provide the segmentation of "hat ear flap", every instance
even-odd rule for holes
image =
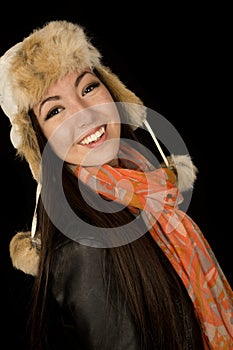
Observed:
[[[124,103],[124,107],[128,112],[128,118],[127,122],[132,125],[134,129],[142,125],[146,118],[146,109],[142,101],[139,97],[135,95],[135,93],[128,89],[116,74],[112,73],[109,67],[106,67],[102,65],[95,68],[101,80],[106,86],[111,93],[115,101],[116,102],[120,102]]]
[[[138,104],[142,105],[142,102],[139,97],[136,96],[132,91],[127,88],[117,75],[112,72],[110,68],[102,65],[103,66],[99,66],[96,68],[97,72],[101,75],[102,80],[113,93],[117,100],[124,102],[126,102]]]

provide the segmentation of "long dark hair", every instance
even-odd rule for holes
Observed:
[[[111,303],[115,303],[119,308],[123,308],[122,299],[131,312],[138,334],[140,349],[145,350],[159,349],[184,350],[184,342],[183,326],[177,322],[177,299],[182,306],[183,296],[186,292],[169,262],[162,252],[154,242],[150,234],[147,231],[144,235],[128,244],[113,248],[102,249],[102,265],[107,297]],[[50,284],[49,276],[53,262],[53,253],[60,242],[67,238],[55,227],[44,207],[44,200],[48,202],[50,207],[55,208],[61,215],[63,221],[67,220],[59,201],[56,183],[57,170],[61,165],[61,160],[55,156],[50,148],[46,147],[47,155],[43,156],[42,165],[42,174],[44,199],[39,202],[38,230],[41,234],[41,241],[40,264],[38,274],[35,279],[31,318],[31,331],[32,349],[43,350],[47,349],[46,341],[49,329]],[[73,211],[82,219],[95,224],[101,231],[101,227],[114,227],[124,224],[133,220],[133,216],[126,208],[110,213],[100,212],[89,206],[80,193],[80,183],[65,164],[62,169],[62,179],[63,189],[68,202]],[[29,111],[37,137],[41,153],[45,150],[46,140],[32,111]],[[122,124],[121,138],[136,140],[139,144],[143,142],[128,125]],[[95,194],[83,185],[83,190],[90,199],[95,200]],[[140,227],[128,225],[133,229],[127,234],[136,234]],[[61,263],[59,270],[63,268]]]

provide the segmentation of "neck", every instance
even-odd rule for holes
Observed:
[[[119,159],[117,158],[115,159],[113,159],[107,164],[113,167],[115,167],[119,166]]]

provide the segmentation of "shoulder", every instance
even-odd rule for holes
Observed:
[[[60,245],[59,245],[54,253],[55,254],[51,271],[52,292],[59,305],[69,309],[72,308],[74,312],[82,309],[85,314],[85,309],[94,308],[99,304],[104,305],[104,287],[102,263],[102,259],[103,249],[95,248],[67,239]]]
[[[138,349],[138,341],[135,332],[135,328],[131,318],[131,314],[125,306],[120,312],[117,307],[110,303],[106,293],[106,289],[102,261],[103,255],[106,249],[92,247],[67,239],[63,243],[58,246],[56,250],[57,260],[56,273],[53,279],[52,291],[53,295],[61,309],[65,325],[68,330],[68,334],[72,334],[72,343],[78,348],[82,343],[82,348],[89,349],[95,349],[99,348],[104,349]]]
[[[53,260],[55,268],[60,268],[62,272],[66,266],[66,274],[68,267],[71,271],[73,266],[75,266],[75,268],[91,263],[98,265],[101,261],[102,257],[104,253],[104,249],[95,247],[93,247],[86,242],[86,245],[66,237],[61,243],[59,243],[54,251],[54,256]]]

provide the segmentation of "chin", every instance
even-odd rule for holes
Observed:
[[[114,153],[108,154],[102,155],[104,154],[94,156],[93,154],[88,157],[86,157],[83,161],[81,165],[84,166],[100,166],[106,164],[116,164],[117,157],[117,153],[115,151]]]

